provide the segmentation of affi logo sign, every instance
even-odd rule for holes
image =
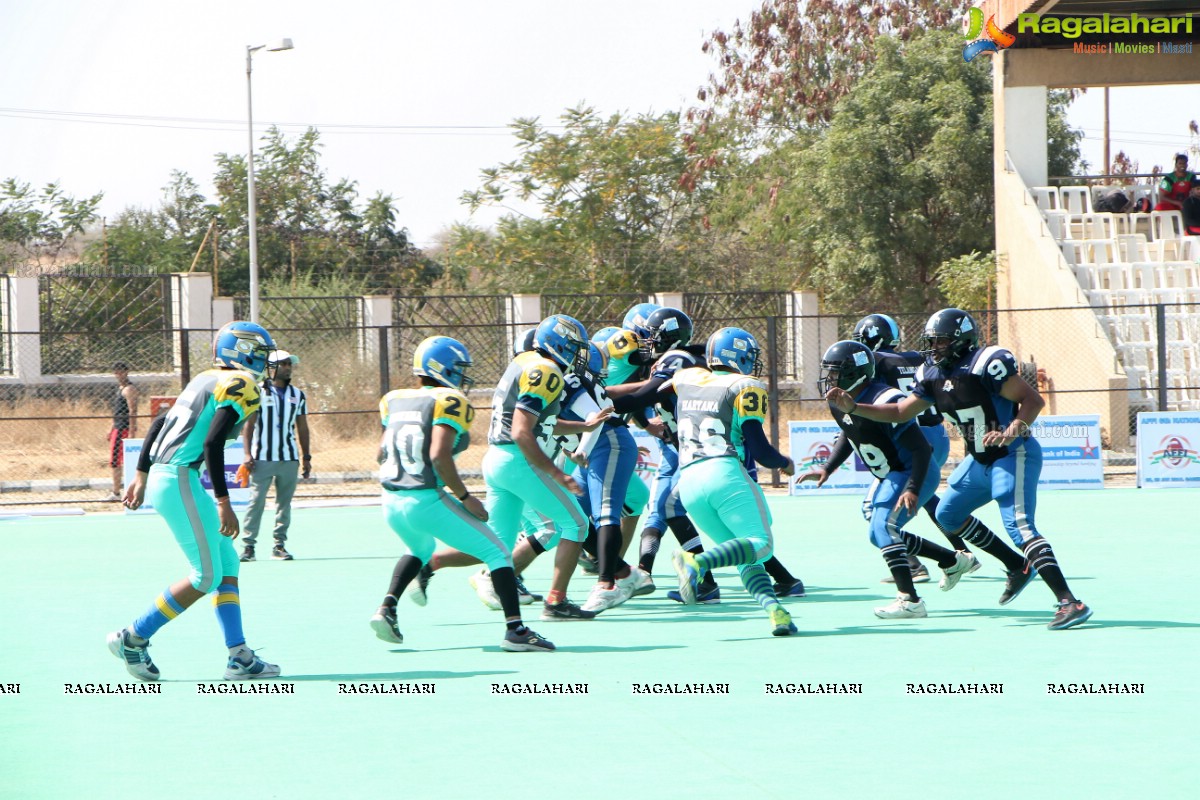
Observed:
[[[970,41],[964,48],[963,55],[965,61],[969,62],[982,53],[994,53],[1011,46],[1016,41],[1016,37],[1004,31],[996,25],[994,15],[988,18],[985,27],[982,9],[974,7],[969,10],[968,16],[963,20],[964,35]]]
[[[1158,448],[1152,452],[1150,461],[1152,465],[1161,465],[1169,469],[1185,469],[1193,464],[1200,463],[1200,454],[1190,446],[1190,442],[1181,436],[1169,435],[1162,439]]]

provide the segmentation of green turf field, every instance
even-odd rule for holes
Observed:
[[[725,596],[720,606],[683,608],[663,596],[675,583],[665,543],[654,575],[660,591],[583,623],[531,623],[560,647],[554,654],[501,652],[502,618],[478,603],[461,569],[437,573],[426,609],[401,600],[402,646],[379,642],[367,626],[402,548],[375,507],[297,510],[289,543],[297,561],[243,564],[241,590],[248,643],[281,667],[294,695],[201,695],[196,684],[220,679],[226,655],[211,605],[203,601],[157,634],[151,654],[164,675],[161,695],[67,695],[63,685],[133,681],[105,647],[105,634],[129,623],[164,587],[187,573],[182,556],[158,517],[106,515],[0,522],[5,580],[0,684],[20,683],[20,694],[0,693],[0,798],[274,797],[711,798],[1031,797],[1036,798],[1195,797],[1200,698],[1195,682],[1200,618],[1193,605],[1196,491],[1110,490],[1042,493],[1038,525],[1051,540],[1076,593],[1096,610],[1092,621],[1077,630],[1047,631],[1053,598],[1036,582],[1011,607],[998,607],[1002,571],[993,559],[948,594],[923,584],[929,620],[878,621],[870,610],[890,598],[882,560],[868,542],[857,497],[772,497],[778,555],[809,585],[809,597],[788,602],[802,635],[778,640],[731,570],[717,573]],[[434,694],[339,695],[338,684],[433,683]],[[1003,683],[1003,694],[937,695],[907,693],[906,684]],[[1047,694],[1047,683],[1143,684],[1144,694]],[[728,684],[728,695],[633,694],[634,684]],[[496,695],[492,684],[587,684],[588,694]],[[765,694],[765,684],[861,684],[861,694]],[[545,591],[551,565],[546,556],[526,574],[531,589]],[[581,603],[591,582],[577,574],[571,596]],[[987,508],[982,518],[998,529],[998,514]],[[928,535],[933,527],[923,518],[914,529]]]

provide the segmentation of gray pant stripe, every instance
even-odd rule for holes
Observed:
[[[509,550],[490,527],[484,522],[468,512],[462,505],[452,500],[445,492],[441,490],[440,502],[449,508],[454,515],[462,520],[494,546],[507,558],[511,560],[511,554]],[[473,553],[469,555],[477,555]]]

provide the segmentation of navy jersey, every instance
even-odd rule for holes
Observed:
[[[651,369],[650,378],[668,381],[680,370],[695,367],[705,367],[703,348],[690,346],[682,349],[673,349],[660,356]],[[665,393],[664,401],[657,405],[658,413],[669,433],[669,444],[677,445],[677,419],[676,406],[677,396],[673,393]]]
[[[889,423],[870,420],[860,416],[845,414],[830,406],[831,414],[856,453],[875,477],[882,479],[892,471],[911,472],[913,464],[912,453],[898,441],[906,429],[915,425],[914,421],[899,423]],[[873,381],[862,388],[854,400],[861,404],[879,404],[898,403],[906,397],[905,393],[880,381]]]
[[[1017,362],[1011,351],[993,346],[974,351],[953,368],[945,369],[925,364],[918,369],[913,396],[932,403],[956,425],[971,455],[982,464],[990,464],[1007,455],[1012,447],[1019,447],[1024,439],[1018,438],[1012,445],[984,448],[982,439],[988,430],[1003,430],[1016,418],[1016,404],[999,395],[1003,384],[1012,376],[1018,374]]]
[[[900,390],[906,394],[912,394],[916,381],[917,370],[925,363],[924,356],[915,351],[904,351],[900,352],[879,350],[874,353],[876,368],[875,379]],[[934,406],[916,417],[918,424],[924,427],[943,425],[943,417]]]

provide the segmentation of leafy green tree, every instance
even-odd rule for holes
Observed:
[[[99,219],[96,211],[103,196],[101,192],[87,198],[77,199],[63,192],[58,182],[49,183],[40,192],[33,189],[30,184],[14,178],[7,178],[0,185],[0,267],[7,270],[30,263],[40,268],[53,267],[74,236],[84,231],[87,226]]]
[[[563,290],[616,291],[649,291],[664,287],[678,244],[700,235],[704,229],[704,205],[712,190],[705,182],[682,182],[688,156],[676,114],[601,117],[593,108],[581,105],[562,114],[562,130],[555,132],[533,119],[517,119],[512,125],[519,152],[517,159],[482,171],[482,187],[463,194],[463,201],[472,211],[487,205],[511,210],[496,224],[495,237],[481,236],[477,230],[461,226],[452,230],[447,249],[448,258],[477,272],[488,287],[503,291],[533,291],[552,285]],[[514,201],[537,210],[539,216],[526,215],[511,205]]]

